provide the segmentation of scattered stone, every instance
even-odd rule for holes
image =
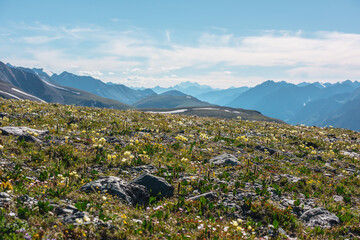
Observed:
[[[37,200],[27,195],[24,195],[20,196],[16,199],[26,205],[30,206],[31,207],[37,204],[38,202]]]
[[[278,235],[273,225],[269,224],[271,225],[268,225],[267,234],[272,238],[274,238]],[[268,236],[266,236],[266,239],[268,239]]]
[[[203,198],[213,201],[217,199],[217,197],[216,193],[212,192],[209,192],[202,194],[192,197],[188,198],[191,200],[200,200],[201,197],[205,197]]]
[[[355,173],[356,171],[356,170],[351,168],[348,168],[344,170],[351,173]]]
[[[9,114],[8,113],[0,112],[0,118],[7,117],[9,117]]]
[[[17,136],[26,135],[33,133],[40,135],[43,135],[48,133],[50,131],[46,130],[39,130],[26,127],[20,126],[22,127],[15,127],[7,126],[5,127],[1,127],[0,130],[2,131],[2,135],[13,135]]]
[[[164,178],[158,177],[148,173],[145,173],[130,182],[132,184],[136,184],[142,186],[144,186],[149,192],[151,196],[169,197],[173,196],[174,188],[174,187],[167,182]]]
[[[143,224],[143,221],[138,219],[132,219],[132,221],[139,224]]]
[[[86,184],[80,188],[80,190],[88,193],[91,192],[97,192],[99,191],[103,193],[108,193],[116,196],[122,199],[128,203],[134,206],[138,204],[142,205],[148,203],[150,195],[146,187],[136,184],[132,183],[128,183],[121,179],[117,177],[109,176],[111,177],[106,177]]]
[[[334,202],[342,202],[343,201],[343,197],[338,195],[334,195],[333,198]]]
[[[138,172],[154,173],[157,169],[157,168],[151,165],[142,165],[144,166],[139,166],[133,167],[132,166],[131,171]]]
[[[318,145],[312,142],[303,141],[305,142],[303,142],[307,147],[311,147],[315,149],[318,149]]]
[[[263,152],[267,151],[269,154],[270,155],[272,155],[276,153],[276,150],[263,146],[259,145],[258,145],[254,148]]]
[[[69,206],[63,207],[57,206],[54,210],[54,211],[58,216],[64,215],[68,215],[75,214],[73,213],[80,211],[77,208],[71,205],[67,205]]]
[[[284,229],[280,227],[279,226],[278,231],[279,233],[286,236],[287,235]]]
[[[288,180],[289,181],[293,183],[296,183],[300,181],[303,181],[301,178],[297,177],[287,174],[281,174],[282,177],[286,177]]]
[[[0,192],[0,207],[4,207],[9,206],[11,201],[11,197],[8,193],[4,192]]]
[[[22,141],[29,142],[41,143],[41,141],[37,138],[33,136],[29,135],[20,135],[17,140],[20,142]]]
[[[300,218],[303,221],[310,227],[331,227],[340,223],[340,221],[338,217],[324,208],[318,207],[320,208],[315,208],[307,211],[302,214]]]
[[[258,198],[257,194],[252,192],[242,192],[238,193],[236,197],[238,201],[244,201],[246,199],[254,199]]]
[[[11,198],[11,197],[8,193],[4,192],[0,192],[0,198],[4,199],[5,198]]]
[[[184,176],[179,179],[181,181],[191,181],[189,182],[194,181],[198,179],[198,176],[194,175],[190,175],[192,176]]]
[[[210,163],[215,165],[230,166],[235,166],[240,165],[240,163],[234,155],[230,154],[223,154],[209,160]]]
[[[79,212],[72,213],[74,214],[66,215],[64,216],[62,221],[64,224],[68,224],[81,225],[88,224],[92,223],[90,219],[90,218],[87,213],[78,211]]]

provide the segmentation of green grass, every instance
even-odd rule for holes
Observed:
[[[49,134],[36,137],[41,138],[42,144],[18,142],[14,136],[1,136],[0,191],[6,191],[14,197],[11,204],[0,209],[0,239],[23,239],[27,233],[34,239],[202,239],[253,239],[264,235],[264,229],[270,224],[302,239],[322,239],[349,238],[360,235],[359,201],[360,193],[360,182],[357,172],[360,168],[359,160],[348,156],[343,152],[360,153],[359,133],[343,129],[294,126],[270,122],[258,122],[235,119],[222,119],[163,114],[152,114],[130,110],[124,111],[0,99],[0,112],[9,114],[0,121],[2,126],[27,126],[32,128],[49,130]],[[131,167],[150,164],[157,168],[154,174],[163,177],[175,187],[175,196],[157,201],[152,198],[148,206],[131,207],[112,196],[98,193],[88,194],[78,191],[81,186],[102,176],[117,176],[128,181],[141,173],[133,173]],[[291,208],[281,208],[280,203],[269,199],[268,187],[272,187],[278,196],[284,196],[295,201],[296,206],[300,196],[314,200],[315,205],[324,207],[338,216],[342,221],[340,225],[328,229],[308,228],[294,215]],[[63,204],[64,200],[69,201],[80,210],[87,211],[92,219],[96,217],[107,223],[108,227],[94,224],[80,225],[64,224],[53,214],[52,203]],[[217,202],[202,198],[198,201],[187,201],[196,189],[198,194],[213,191],[220,197],[250,191],[249,185],[257,187],[251,190],[258,198],[248,198],[236,203],[246,210],[245,214]],[[212,167],[208,160],[223,153],[235,154],[242,165],[235,167]],[[25,194],[38,199],[38,205],[30,208],[15,199]],[[287,174],[301,178],[299,182],[291,182],[285,177],[275,178],[282,174]],[[266,151],[256,150],[259,145],[276,150],[276,154],[271,155]],[[345,201],[336,202],[331,199],[335,195],[342,195]],[[355,174],[345,169],[349,168],[356,169]],[[328,168],[324,163],[329,163],[333,169]],[[19,217],[13,217],[11,213],[15,213]]]

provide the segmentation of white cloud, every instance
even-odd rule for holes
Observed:
[[[25,43],[32,44],[41,44],[48,43],[50,42],[61,38],[60,36],[56,37],[42,36],[31,36],[27,37],[24,37],[22,38]]]
[[[40,67],[55,72],[69,71],[103,77],[105,81],[117,81],[127,78],[147,86],[161,84],[168,85],[175,81],[198,81],[202,83],[220,87],[227,85],[232,86],[253,85],[274,77],[264,75],[261,71],[249,77],[238,75],[244,67],[275,68],[286,70],[275,70],[277,76],[283,76],[280,80],[297,81],[311,81],[315,80],[330,81],[349,79],[360,79],[360,34],[355,34],[336,32],[327,32],[305,33],[300,30],[296,32],[268,30],[254,36],[237,36],[226,31],[219,31],[224,34],[205,33],[199,34],[192,44],[181,44],[181,39],[174,39],[169,30],[165,30],[166,44],[163,40],[165,35],[157,36],[151,36],[141,29],[133,27],[125,31],[108,30],[97,26],[54,27],[39,23],[29,28],[34,34],[21,36],[22,31],[17,32],[24,46],[19,49],[18,41],[14,41],[12,36],[5,36],[0,42],[0,48],[4,60],[14,64],[29,67]],[[55,39],[61,39],[62,45],[56,45]],[[19,29],[24,30],[27,26],[21,25]],[[89,44],[91,47],[83,48]],[[98,73],[109,73],[103,75]]]
[[[77,74],[82,76],[86,76],[99,77],[103,75],[103,73],[99,71],[77,71]]]
[[[170,31],[166,30],[165,32],[166,38],[168,42],[171,42],[171,38]]]
[[[232,34],[220,35],[205,33],[200,37],[199,42],[201,45],[210,46],[221,46],[228,45],[233,39],[234,41],[234,35]]]

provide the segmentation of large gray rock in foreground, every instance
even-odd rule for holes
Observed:
[[[102,193],[106,192],[112,195],[114,195],[122,199],[128,203],[135,206],[137,204],[143,205],[149,202],[150,195],[148,190],[143,186],[132,183],[128,183],[117,177],[109,176],[111,177],[106,177],[86,184],[80,188],[81,191],[88,192],[96,192],[100,191]]]
[[[320,207],[318,208],[311,209],[305,212],[301,215],[300,219],[305,222],[307,226],[314,227],[330,227],[339,224],[340,222],[339,218],[334,214],[323,208]]]
[[[146,173],[131,181],[130,183],[137,184],[143,186],[149,191],[151,196],[158,197],[169,197],[173,196],[174,188],[174,187],[167,182],[164,178],[158,177],[148,173]]]
[[[19,127],[15,127],[7,126],[5,127],[1,127],[0,130],[2,131],[2,135],[13,135],[17,136],[24,135],[28,135],[32,133],[35,133],[39,135],[43,135],[48,133],[50,131],[46,130],[39,130],[26,127],[21,126]]]
[[[240,163],[234,155],[230,154],[223,154],[209,160],[210,163],[215,165],[230,166],[235,166],[240,165]]]

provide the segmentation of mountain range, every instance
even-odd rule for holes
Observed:
[[[360,131],[360,108],[354,108],[360,101],[359,89],[360,83],[356,81],[354,82],[348,80],[340,83],[330,84],[322,84],[316,83],[296,85],[282,81],[282,82],[267,81],[250,89],[243,93],[233,100],[225,105],[230,107],[252,109],[259,111],[267,116],[280,119],[291,124],[300,124],[322,126],[332,125],[336,127],[347,128]]]
[[[280,120],[267,117],[256,111],[252,111],[228,108],[217,106],[211,109],[202,107],[210,107],[215,105],[200,100],[194,97],[176,90],[169,90],[160,94],[155,93],[152,89],[132,89],[121,84],[104,83],[101,81],[88,76],[80,76],[66,72],[58,75],[54,73],[51,77],[41,69],[37,68],[32,69],[14,66],[0,62],[0,97],[8,99],[17,99],[73,105],[107,108],[122,109],[138,109],[143,112],[155,108],[169,109],[182,107],[187,109],[179,114],[188,115],[195,115],[207,117],[234,118],[240,118],[249,120],[264,121],[268,121],[284,123]],[[132,103],[131,106],[122,102]],[[199,107],[197,110],[193,107]],[[117,101],[122,100],[123,102]]]
[[[274,119],[279,119],[290,124],[303,124],[311,126],[326,126],[330,125],[360,131],[360,82],[347,80],[343,82],[333,83],[304,83],[294,84],[283,81],[279,82],[269,80],[254,87],[243,87],[223,89],[216,89],[208,86],[190,82],[184,82],[168,88],[159,87],[149,88],[131,88],[122,84],[106,83],[89,76],[81,76],[67,72],[50,75],[38,68],[31,69],[14,66],[0,62],[0,96],[6,98],[17,98],[37,101],[54,102],[66,104],[124,109],[136,108],[141,109],[172,109],[187,108],[187,114],[194,113],[188,109],[199,107],[215,107],[220,111],[201,111],[208,116],[222,115],[227,111],[226,107],[231,108],[230,112],[239,109],[251,109]],[[200,111],[195,112],[200,115]]]

